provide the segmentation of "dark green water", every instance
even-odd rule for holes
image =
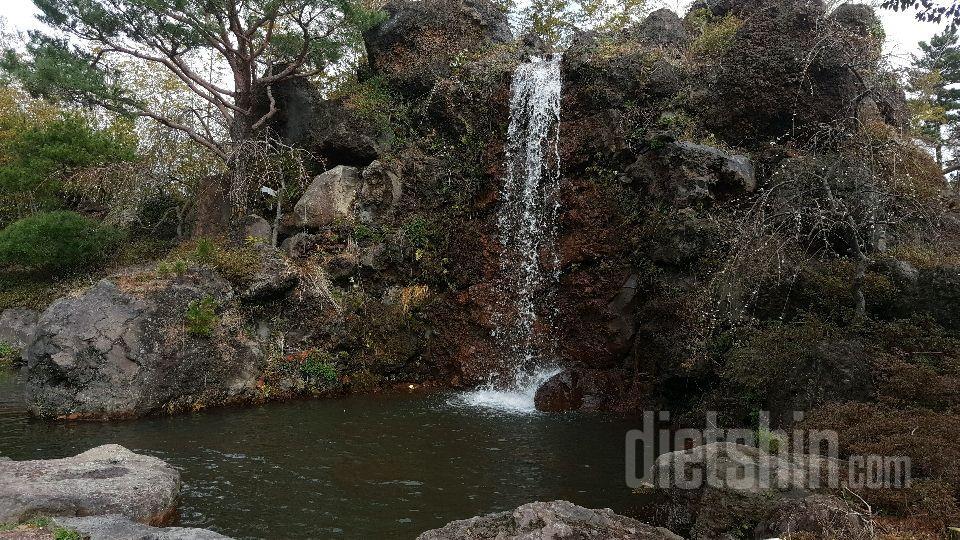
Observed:
[[[104,443],[118,443],[135,451],[160,457],[181,470],[185,487],[180,508],[182,525],[205,527],[239,538],[414,538],[421,532],[456,519],[512,508],[534,500],[566,499],[588,507],[609,507],[621,513],[634,514],[641,502],[624,484],[624,434],[636,425],[623,419],[592,415],[499,414],[450,404],[446,395],[374,397],[273,404],[255,408],[219,410],[194,415],[112,423],[44,423],[29,419],[19,403],[19,390],[13,378],[0,373],[0,454],[17,460],[65,457]]]

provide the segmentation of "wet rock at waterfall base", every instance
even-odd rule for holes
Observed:
[[[452,522],[441,528],[425,532],[419,536],[417,540],[520,540],[534,538],[568,540],[682,540],[679,536],[666,529],[648,525],[631,518],[619,515],[608,509],[588,509],[566,501],[559,500],[550,502],[534,502],[523,505],[514,510],[486,515]]]
[[[609,410],[623,393],[623,374],[617,370],[609,370],[582,368],[578,367],[564,370],[550,378],[537,389],[534,402],[537,410],[548,412],[559,412],[576,410],[591,411]]]
[[[134,453],[119,445],[104,445],[71,457],[61,459],[26,461],[0,461],[0,523],[17,523],[41,516],[76,516],[106,514],[119,514],[141,523],[159,525],[170,522],[175,516],[176,505],[181,486],[179,472],[159,459]]]

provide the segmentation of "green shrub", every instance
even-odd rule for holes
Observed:
[[[783,441],[766,427],[761,427],[756,431],[757,447],[767,452],[774,454],[779,453]]]
[[[418,249],[426,249],[430,244],[430,238],[432,234],[432,230],[430,222],[421,216],[413,216],[405,225],[403,229],[404,238],[409,245]]]
[[[53,536],[54,540],[82,540],[83,536],[79,532],[75,530],[58,527],[53,530]]]
[[[137,139],[131,130],[118,129],[117,125],[99,128],[88,118],[27,97],[21,92],[8,87],[0,90],[0,226],[4,226],[32,211],[61,209],[65,202],[65,179],[73,172],[85,168],[135,160],[137,156]]]
[[[702,59],[717,59],[724,55],[731,47],[736,33],[742,25],[742,20],[732,14],[728,14],[722,17],[715,17],[707,8],[696,11],[690,15],[690,21],[701,30],[700,35],[691,43],[690,50],[698,57]]]
[[[320,380],[328,382],[334,382],[337,378],[338,374],[332,358],[330,354],[322,351],[314,351],[307,356],[303,363],[302,372],[309,378],[315,380]]]
[[[188,263],[182,259],[177,258],[172,260],[163,260],[158,263],[156,269],[158,277],[166,278],[183,275],[189,267]]]
[[[200,264],[210,264],[214,262],[218,250],[216,244],[210,238],[201,238],[196,241],[193,256],[195,261]]]
[[[122,232],[110,227],[101,225],[95,221],[70,211],[55,211],[35,214],[12,223],[0,232],[0,266],[17,266],[39,271],[68,270],[77,270],[102,264],[112,250],[122,238]]]
[[[201,299],[192,301],[188,305],[185,315],[186,325],[189,334],[202,337],[207,337],[211,336],[218,321],[216,313],[217,305],[216,301],[210,296],[206,296]]]
[[[354,225],[353,233],[353,237],[356,242],[362,245],[377,243],[383,241],[383,233],[377,228],[362,223]]]

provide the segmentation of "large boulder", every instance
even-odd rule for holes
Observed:
[[[75,456],[61,459],[24,461],[0,461],[0,522],[17,523],[41,516],[83,516],[103,514],[119,514],[144,524],[163,525],[174,519],[181,485],[179,472],[159,459],[134,453],[124,447],[110,444],[94,448]]]
[[[39,318],[39,313],[35,310],[24,308],[11,308],[3,311],[0,315],[0,342],[18,351],[22,351],[27,344],[35,329]]]
[[[118,514],[78,517],[54,517],[51,521],[54,526],[76,531],[90,540],[229,540],[231,538],[209,530],[197,528],[171,527],[158,528],[140,523]]]
[[[358,203],[357,213],[360,220],[367,223],[376,222],[390,216],[400,201],[403,189],[401,174],[397,167],[391,163],[378,160],[373,162],[363,170],[362,177],[363,182]]]
[[[753,192],[757,186],[755,168],[750,158],[705,145],[683,141],[666,143],[665,147],[641,153],[627,171],[628,175],[647,196],[670,203],[679,208],[718,201],[724,201]]]
[[[307,77],[296,77],[271,85],[271,92],[278,111],[266,123],[266,127],[287,144],[307,150],[324,165],[338,165],[365,166],[378,157],[391,143],[394,137],[390,126],[353,107],[349,99],[344,97],[324,98],[313,83]],[[260,117],[268,113],[270,100],[264,95],[258,98],[255,116]]]
[[[394,137],[391,127],[387,124],[376,120],[375,115],[364,114],[343,99],[337,98],[317,102],[312,112],[310,139],[306,147],[316,156],[324,160],[326,164],[341,164],[362,167],[369,164],[380,156],[392,144]]]
[[[642,539],[659,540],[681,540],[678,536],[665,529],[651,526],[630,518],[616,514],[609,509],[594,510],[585,508],[566,501],[559,500],[550,502],[534,502],[523,505],[512,511],[500,512],[452,522],[441,528],[427,531],[419,536],[417,540],[510,540],[533,539],[570,540],[638,540]]]
[[[259,264],[245,279],[243,289],[240,293],[240,297],[244,302],[259,303],[266,302],[283,298],[299,284],[299,276],[283,256],[281,251],[267,244],[260,244],[258,248]]]
[[[820,537],[830,537],[832,531],[863,532],[864,522],[844,501],[819,491],[835,486],[831,484],[834,478],[838,482],[844,463],[830,458],[803,454],[770,454],[756,447],[726,442],[715,442],[664,454],[656,458],[649,481],[664,497],[666,502],[667,526],[693,539],[718,538],[752,529],[755,537],[767,538],[787,533],[808,532]]]
[[[612,36],[593,31],[578,34],[563,57],[564,90],[568,100],[564,105],[567,117],[605,109],[626,107],[630,104],[648,103],[652,100],[674,95],[679,91],[684,78],[682,65],[683,51],[690,38],[683,21],[670,9],[661,9],[652,13],[640,23]]]
[[[353,206],[361,186],[361,178],[359,172],[356,168],[347,166],[338,166],[316,177],[296,204],[294,208],[294,215],[297,226],[317,228],[333,224],[338,221],[350,221],[354,219]]]
[[[159,412],[176,412],[249,399],[254,396],[262,356],[256,343],[239,327],[219,322],[237,318],[228,316],[234,294],[229,283],[210,271],[192,271],[171,280],[140,281],[129,276],[106,279],[77,294],[56,300],[41,316],[31,343],[26,347],[25,396],[27,406],[33,414],[46,418],[97,418],[136,417]],[[186,316],[190,304],[207,298],[218,312],[199,314],[209,320],[197,322],[205,327],[190,331]]]
[[[252,214],[243,217],[240,221],[241,241],[270,245],[272,242],[272,237],[273,227],[266,219],[258,215]]]
[[[694,90],[690,108],[703,118],[707,128],[729,143],[742,146],[762,145],[786,137],[805,139],[812,136],[825,125],[838,126],[855,122],[858,101],[871,98],[883,100],[881,85],[872,83],[878,78],[880,50],[884,37],[882,28],[869,7],[841,10],[837,17],[828,17],[822,0],[785,2],[778,0],[731,0],[696,4],[691,9],[691,17],[705,19],[708,28],[724,27],[731,33],[723,42],[700,48],[696,75],[701,81]]]
[[[363,34],[371,71],[383,77],[406,97],[418,97],[429,93],[437,82],[451,74],[453,60],[481,52],[493,45],[511,43],[513,38],[506,12],[491,0],[425,0],[421,1],[393,0],[383,6],[389,17],[383,22]]]

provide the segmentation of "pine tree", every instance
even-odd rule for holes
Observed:
[[[910,101],[913,117],[915,133],[934,150],[937,161],[943,168],[947,153],[953,155],[952,150],[957,147],[960,141],[960,90],[957,86],[960,82],[960,36],[955,28],[948,29],[932,37],[930,41],[920,43],[921,54],[914,57],[910,71],[909,89],[912,96]]]
[[[321,74],[339,59],[345,44],[358,35],[358,31],[376,22],[379,13],[366,10],[351,0],[32,0],[41,13],[39,18],[55,33],[31,32],[26,56],[13,49],[6,49],[0,66],[33,95],[89,106],[98,106],[129,116],[150,118],[167,127],[181,131],[227,163],[234,145],[249,139],[278,109],[271,93],[273,86],[295,77]],[[145,62],[167,70],[216,112],[218,123],[226,127],[226,136],[221,138],[209,121],[197,115],[200,128],[164,114],[136,90],[124,84],[125,61]],[[210,60],[223,70],[225,77],[202,69]]]

